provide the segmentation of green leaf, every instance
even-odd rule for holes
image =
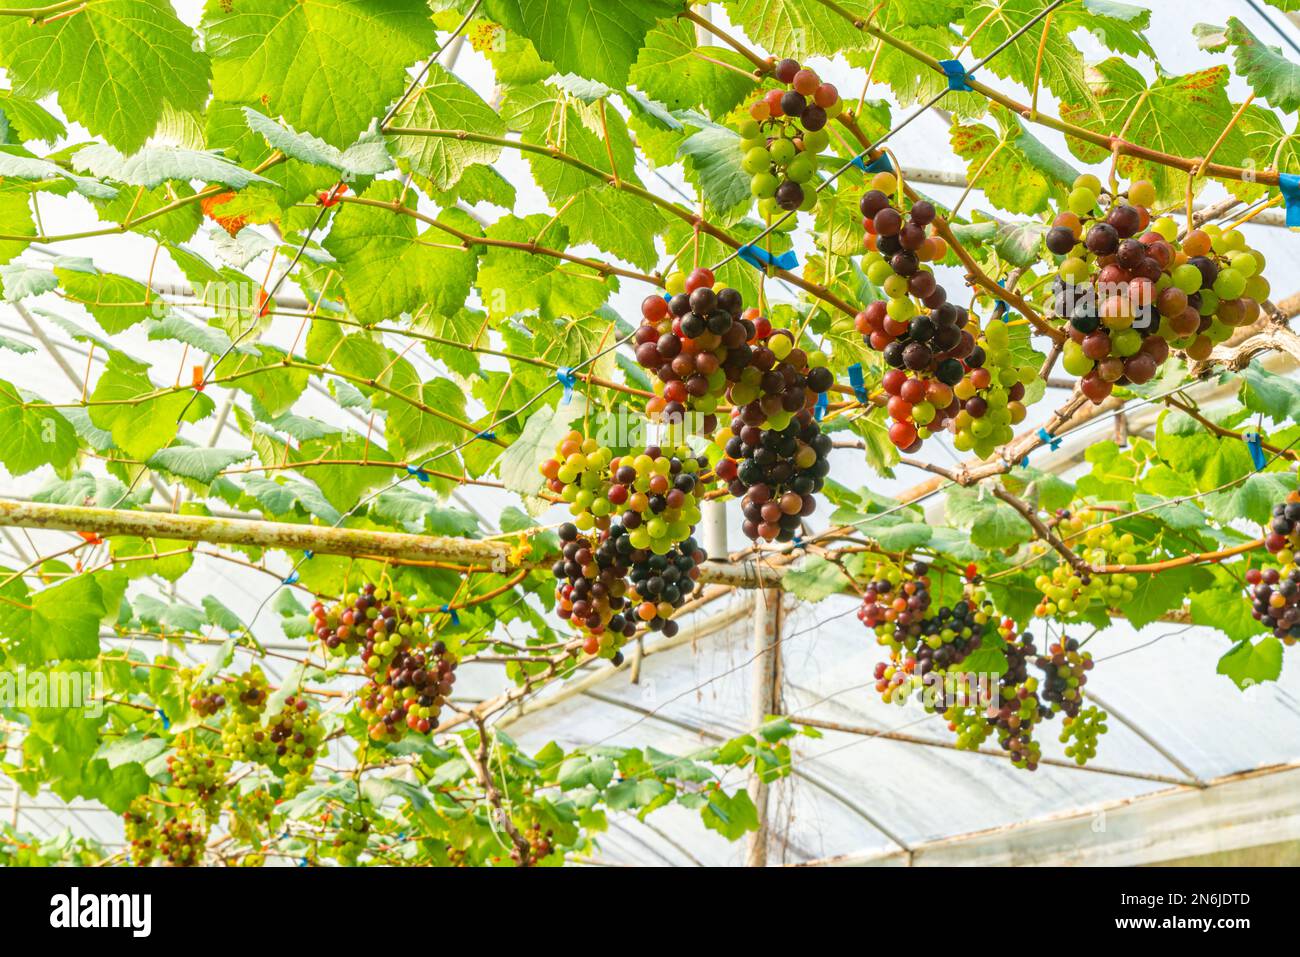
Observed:
[[[531,253],[526,250],[494,246],[485,253],[477,280],[479,291],[494,319],[536,310],[544,319],[553,320],[564,316],[589,313],[604,303],[610,293],[618,289],[617,277],[610,275],[604,278],[583,267],[565,263],[552,257]],[[535,214],[523,218],[505,217],[486,230],[489,238],[527,244],[551,219],[545,214]],[[544,245],[563,249],[568,245],[567,228],[557,223],[545,231]]]
[[[1288,493],[1296,488],[1294,473],[1254,472],[1243,481],[1225,490],[1206,496],[1204,500],[1205,509],[1216,521],[1225,524],[1237,519],[1247,519],[1253,522],[1264,524],[1270,521],[1273,507],[1276,503],[1284,501]]]
[[[972,543],[986,549],[996,549],[1007,548],[1033,538],[1033,531],[1028,522],[1009,506],[981,487],[969,488],[955,487],[947,492],[946,509],[948,520],[958,527],[970,529]]]
[[[1279,424],[1289,421],[1300,422],[1300,384],[1289,377],[1270,372],[1257,362],[1253,362],[1238,373],[1244,384],[1240,394],[1242,402],[1249,411],[1261,413]]]
[[[1231,640],[1240,642],[1265,632],[1265,627],[1251,615],[1250,608],[1239,587],[1217,587],[1192,593],[1190,597],[1190,613],[1192,622],[1222,632]]]
[[[753,199],[750,189],[750,177],[742,168],[738,133],[722,127],[706,126],[683,141],[678,150],[678,156],[685,161],[688,179],[697,186],[709,206],[726,220],[730,220],[750,209]]]
[[[11,235],[36,237],[36,229],[27,194],[23,192],[0,192],[0,232]],[[0,239],[0,264],[5,264],[20,254],[28,246],[28,241],[20,239]]]
[[[745,788],[740,788],[730,798],[720,791],[710,791],[706,804],[701,810],[701,817],[706,827],[721,834],[729,840],[737,840],[747,832],[756,831],[759,827],[757,812]]]
[[[204,12],[205,45],[213,60],[213,90],[218,98],[243,103],[263,102],[269,115],[282,117],[295,129],[310,132],[342,150],[354,141],[406,90],[406,69],[419,58],[429,56],[437,44],[429,7],[421,0],[315,0],[264,0],[255,6],[221,0],[210,0]]]
[[[544,406],[529,417],[522,432],[500,456],[497,462],[498,474],[506,488],[523,495],[536,495],[541,489],[543,480],[538,470],[538,465],[553,454],[555,447],[568,431],[572,422],[584,414],[587,404],[584,397],[575,393],[568,404],[561,402],[554,406]]]
[[[1245,140],[1235,127],[1219,142],[1233,110],[1226,94],[1228,69],[1221,66],[1179,76],[1161,76],[1149,85],[1137,69],[1117,57],[1088,68],[1091,97],[1084,100],[1066,99],[1061,106],[1061,118],[1108,136],[1123,128],[1127,140],[1151,149],[1180,156],[1203,156],[1213,149],[1216,161],[1237,164],[1245,154]],[[1117,170],[1126,179],[1149,179],[1156,187],[1159,205],[1174,204],[1185,197],[1187,177],[1186,172],[1134,157],[1120,156]],[[1084,162],[1099,161],[1110,154],[1098,147],[1067,136],[1069,148]]]
[[[183,23],[166,0],[96,0],[72,15],[35,26],[20,17],[0,16],[0,64],[6,68],[16,93],[36,99],[55,92],[64,114],[123,151],[134,152],[153,134],[169,105],[181,110],[200,109],[208,96],[208,64],[191,29]],[[0,0],[0,8],[21,8],[27,5],[24,0]]]
[[[838,565],[818,556],[808,556],[798,569],[787,572],[782,578],[782,587],[806,602],[813,603],[818,602],[831,595],[843,592],[850,582],[849,578],[845,571]]]
[[[435,64],[422,85],[407,101],[394,119],[394,127],[470,131],[488,136],[505,137],[506,126],[498,114],[472,89],[449,71]],[[467,168],[473,165],[494,163],[500,155],[500,146],[447,136],[425,136],[411,134],[394,137],[396,152],[409,162],[411,168],[431,181],[436,189],[448,190],[456,185]]]
[[[149,147],[124,155],[113,147],[103,144],[93,144],[78,151],[72,158],[76,166],[102,179],[111,179],[133,186],[153,189],[171,181],[187,182],[195,179],[224,184],[235,189],[241,189],[253,183],[272,183],[268,179],[238,166],[216,153],[165,146]]]
[[[345,150],[341,150],[310,134],[297,132],[289,129],[250,107],[245,107],[243,111],[250,129],[262,136],[269,145],[293,159],[312,165],[330,167],[351,177],[376,175],[391,170],[394,164],[388,154],[383,136],[376,132],[368,132]]]
[[[57,164],[46,160],[0,151],[0,176],[31,181],[51,180],[55,181],[64,180],[72,184],[77,191],[90,198],[105,199],[113,199],[119,194],[116,188],[93,179],[75,175]]]
[[[146,764],[154,758],[168,750],[168,741],[161,737],[146,737],[142,732],[131,732],[121,737],[103,744],[95,751],[93,758],[103,760],[113,769],[128,763]]]
[[[91,272],[56,266],[54,272],[68,299],[83,306],[106,332],[117,335],[155,314],[150,303],[150,291],[143,283],[127,277],[110,273]]]
[[[252,450],[225,449],[190,446],[176,446],[158,450],[146,463],[152,468],[164,470],[173,474],[207,484],[212,483],[222,471],[237,462],[244,461],[254,456]]]
[[[1300,109],[1300,66],[1290,61],[1279,48],[1263,44],[1237,17],[1229,17],[1226,28],[1215,28],[1199,23],[1196,29],[1202,47],[1216,51],[1228,47],[1232,48],[1236,73],[1245,78],[1256,95],[1268,101],[1271,106],[1288,113],[1293,113]]]
[[[1281,641],[1271,634],[1253,643],[1248,639],[1240,642],[1227,652],[1219,661],[1216,672],[1227,676],[1243,691],[1262,682],[1276,680],[1281,676],[1283,647]]]
[[[712,117],[720,117],[734,108],[749,94],[758,89],[758,80],[752,74],[752,64],[738,52],[722,46],[697,47],[695,27],[684,19],[669,19],[660,22],[647,36],[631,72],[631,80],[641,91],[672,110],[702,108]],[[733,70],[719,64],[729,64]]]
[[[51,144],[66,134],[66,128],[61,121],[33,99],[16,95],[12,90],[0,90],[0,111],[10,131],[8,142],[12,143],[36,140]],[[0,143],[6,139],[0,136]]]
[[[426,305],[436,313],[449,314],[463,307],[475,275],[475,260],[452,235],[431,227],[420,234],[416,218],[385,209],[349,204],[337,215],[324,247],[338,260],[349,303],[359,319],[371,324]],[[389,203],[397,201],[402,191],[400,182],[378,181],[365,192],[365,198]],[[444,210],[439,219],[475,235],[479,229],[468,216],[456,210]],[[413,211],[417,202],[413,191],[407,191],[404,207]]]
[[[1021,120],[1001,107],[993,109],[999,132],[981,123],[965,125],[954,123],[950,130],[950,138],[954,151],[968,162],[968,182],[976,183],[990,203],[1014,213],[1035,214],[1047,208],[1050,203],[1063,201],[1078,172],[1030,133]]]
[[[1157,574],[1137,575],[1138,583],[1133,600],[1124,604],[1123,611],[1134,629],[1140,629],[1146,625],[1157,620],[1167,612],[1181,608],[1188,595],[1208,587],[1211,583],[1210,576],[1202,569],[1187,566],[1168,569]]]
[[[842,51],[863,48],[875,42],[869,35],[855,28],[852,21],[819,2],[807,3],[800,0],[725,0],[723,5],[731,22],[741,28],[748,37],[769,50],[780,51],[779,55],[799,58],[817,54],[832,56]],[[870,7],[860,3],[854,3],[857,15],[865,19]],[[950,13],[945,25],[957,19],[958,14]]]
[[[626,85],[631,65],[645,42],[647,33],[658,19],[677,13],[679,6],[674,0],[567,0],[563,4],[549,0],[488,0],[484,7],[495,21],[530,40],[541,57],[552,62],[561,73],[576,73],[618,88]]]
[[[14,386],[7,382],[0,381],[0,432],[5,438],[0,444],[0,461],[12,476],[24,475],[48,463],[61,470],[75,460],[78,449],[77,435],[70,422],[51,408],[30,407]]]
[[[22,264],[0,265],[0,291],[5,301],[13,302],[30,297],[39,296],[58,287],[58,279],[52,271],[30,267]]]
[[[176,436],[182,414],[191,398],[184,392],[157,390],[148,377],[147,366],[118,353],[111,356],[91,395],[90,419],[95,425],[111,432],[116,445],[133,458],[146,460]],[[206,415],[212,406],[211,400],[200,395],[190,408],[190,420]]]

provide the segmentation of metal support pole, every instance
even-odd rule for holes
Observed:
[[[759,727],[777,708],[777,689],[782,621],[782,592],[778,589],[762,590],[755,608],[753,650],[754,655],[751,691],[751,727]],[[768,812],[769,785],[761,780],[757,773],[752,773],[749,785],[749,794],[756,809],[759,827],[747,837],[745,866],[766,867],[769,838]]]

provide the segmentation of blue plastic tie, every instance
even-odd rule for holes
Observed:
[[[995,302],[995,308],[999,306],[1002,310],[1001,319],[1005,322],[1009,321],[1009,310],[1008,305],[1005,300],[997,299]],[[998,280],[997,285],[1005,289],[1005,278]]]
[[[408,474],[416,478],[418,481],[426,483],[430,481],[431,477],[430,473],[417,466],[409,465],[405,466]]]
[[[670,302],[674,298],[672,294],[665,292],[663,295],[664,300]]]
[[[1300,174],[1282,173],[1279,177],[1279,188],[1285,200],[1286,210],[1286,227],[1300,227]]]
[[[1264,469],[1267,463],[1265,453],[1262,447],[1262,438],[1259,432],[1245,432],[1243,438],[1246,443],[1251,456],[1254,467],[1257,472]]]
[[[814,408],[814,416],[817,421],[821,421],[828,408],[828,393],[824,392],[818,395]]]
[[[866,389],[864,379],[862,368],[860,363],[854,363],[848,367],[848,373],[851,385],[858,402],[866,405],[869,401],[869,395]]]
[[[310,550],[304,550],[304,556],[306,560],[310,560],[314,558],[314,551]]]
[[[972,77],[972,71],[968,71],[958,59],[940,60],[940,66],[948,78],[948,90],[960,92],[971,92],[972,88],[968,82]]]
[[[796,254],[793,250],[789,250],[775,257],[769,252],[763,248],[747,244],[739,248],[737,252],[739,257],[761,271],[765,271],[769,267],[774,267],[786,270],[792,270],[798,266],[798,260]]]
[[[893,172],[893,166],[888,154],[882,153],[878,157],[865,165],[864,170],[871,173],[889,172]]]
[[[1020,462],[1020,468],[1027,468],[1030,460],[1028,455],[1026,454]]]
[[[796,535],[792,540],[792,546],[795,548],[799,548],[803,546],[803,541],[800,536]]]
[[[449,614],[452,622],[453,626],[460,626],[460,619],[456,609],[452,608],[449,604],[443,604],[440,609],[441,612]]]
[[[564,388],[562,403],[567,404],[571,401],[576,380],[575,372],[569,367],[562,367],[557,369],[555,375],[557,380]]]
[[[299,571],[295,568],[284,578],[282,584],[289,586],[296,584],[299,580]]]
[[[302,857],[299,861],[297,865],[299,867],[309,867],[309,862],[307,857]]]
[[[1060,448],[1061,443],[1061,439],[1053,435],[1044,428],[1038,429],[1038,437],[1054,451]]]
[[[155,710],[157,714],[163,722],[164,730],[169,730],[170,726],[170,721],[167,715],[163,709],[160,707]]]
[[[496,432],[493,430],[486,430],[475,434],[476,438],[491,441],[497,438]]]

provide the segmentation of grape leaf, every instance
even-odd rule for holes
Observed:
[[[209,0],[204,11],[203,25],[207,49],[212,58],[213,90],[218,98],[245,103],[261,102],[270,116],[282,116],[294,129],[309,132],[341,150],[351,144],[404,92],[407,84],[406,67],[437,48],[429,7],[421,0],[263,0],[256,6],[222,0]]]
[[[1229,17],[1226,28],[1216,28],[1200,23],[1195,29],[1203,48],[1215,51],[1231,48],[1236,72],[1247,80],[1256,95],[1268,101],[1269,105],[1288,113],[1294,113],[1300,106],[1300,66],[1290,61],[1279,48],[1265,45],[1236,17]]]
[[[34,25],[18,17],[0,16],[0,65],[6,68],[16,94],[38,99],[55,92],[64,114],[125,152],[137,151],[156,129],[168,104],[181,110],[200,109],[208,96],[208,64],[191,29],[179,19],[168,0],[95,0],[73,15]],[[22,8],[26,0],[0,0],[0,7]]]
[[[467,131],[490,136],[504,137],[507,129],[500,116],[472,89],[447,70],[434,64],[422,85],[403,106],[393,121],[396,127]],[[400,135],[394,139],[395,150],[409,162],[411,168],[429,179],[437,190],[448,190],[457,184],[465,170],[472,165],[494,163],[502,147],[464,139],[440,136]]]
[[[577,73],[619,88],[627,83],[630,68],[655,21],[677,13],[679,5],[673,0],[565,0],[561,4],[550,0],[488,0],[484,7],[498,23],[530,40],[541,57],[552,62],[559,71]]]

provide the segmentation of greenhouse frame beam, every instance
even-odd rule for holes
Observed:
[[[788,865],[796,867],[835,866],[978,866],[1091,865],[1138,866],[1264,845],[1300,841],[1300,816],[1293,797],[1300,786],[1300,762],[1240,772],[1209,780],[1207,789],[1176,787],[1059,814],[951,836],[917,845],[909,855],[890,850],[844,854]]]
[[[849,724],[811,717],[791,715],[787,718],[792,724],[854,735],[884,739],[901,743],[948,750],[959,753],[997,758],[1004,761],[1008,760],[1006,752],[994,748],[962,749],[952,742],[912,735],[906,733]],[[1040,765],[1158,783],[1187,788],[1204,788],[1206,784],[1193,776],[1185,778],[1095,765],[1077,765],[1074,761],[1045,757],[1039,760]]]

